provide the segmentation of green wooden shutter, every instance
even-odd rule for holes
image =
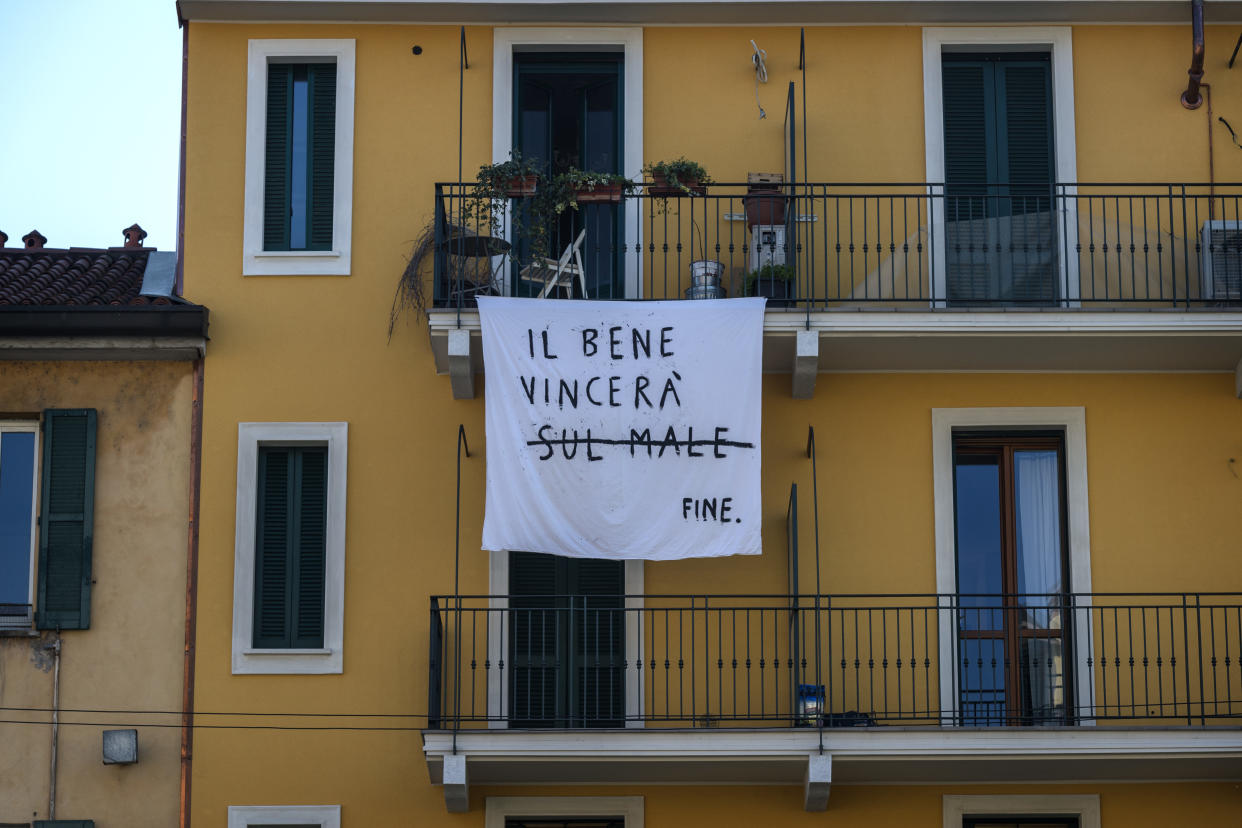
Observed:
[[[40,629],[88,629],[90,625],[91,564],[93,537],[93,505],[97,415],[94,409],[52,409],[44,412],[39,531],[38,587],[36,625]]]
[[[563,601],[558,598],[566,592],[563,567],[555,556],[528,552],[511,552],[510,557],[509,605],[512,609],[510,624],[510,724],[514,727],[551,727],[564,719],[567,706],[561,689],[564,683],[561,665],[563,659],[564,615]]]
[[[291,185],[293,64],[268,64],[266,141],[265,147],[264,210],[263,246],[265,250],[288,250],[290,246],[290,189]]]
[[[327,451],[322,447],[261,447],[259,451],[255,560],[253,646],[265,648],[319,648],[323,646],[325,588]]]
[[[573,692],[576,698],[573,713],[581,725],[600,727],[621,727],[624,723],[625,614],[622,610],[624,590],[624,563],[620,561],[593,559],[566,559],[574,606],[571,617],[573,656]]]
[[[337,68],[334,63],[308,65],[309,130],[310,168],[308,177],[307,248],[314,250],[328,250],[332,248],[333,231],[334,176]]]

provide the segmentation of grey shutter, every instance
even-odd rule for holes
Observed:
[[[592,559],[568,559],[569,580],[573,594],[572,633],[575,694],[578,700],[573,713],[583,726],[604,727],[619,727],[624,725],[625,614],[622,610],[624,590],[624,563],[620,561]]]
[[[566,592],[562,567],[555,556],[513,551],[510,555],[510,662],[511,666],[510,723],[513,727],[552,727],[565,717],[566,705],[562,690],[563,683],[562,669],[564,634],[564,602],[558,597]]]
[[[90,625],[93,529],[93,504],[97,415],[94,409],[53,409],[44,412],[42,431],[43,437],[39,528],[38,579],[36,625],[39,629],[88,629]]]
[[[988,246],[988,184],[997,180],[994,154],[991,150],[994,130],[994,98],[990,66],[984,61],[945,60],[942,69],[945,144],[945,202],[943,206],[946,233],[947,297],[950,301],[963,302],[986,299],[991,289],[991,269]]]
[[[293,64],[269,64],[267,68],[267,116],[265,149],[263,250],[290,250],[290,217],[292,141],[292,102]]]

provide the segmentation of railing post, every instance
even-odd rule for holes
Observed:
[[[1193,716],[1190,695],[1190,666],[1188,632],[1188,609],[1187,596],[1183,593],[1182,598],[1184,663],[1184,685],[1186,696],[1188,726],[1193,726]],[[1176,705],[1176,691],[1174,686],[1174,702]]]
[[[1197,642],[1197,655],[1196,662],[1198,666],[1199,680],[1199,692],[1200,722],[1201,726],[1206,726],[1206,700],[1204,680],[1203,648],[1202,635],[1202,618],[1201,595],[1195,594],[1195,611]]]

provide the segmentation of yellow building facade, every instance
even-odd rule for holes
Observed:
[[[185,289],[216,312],[206,369],[195,690],[196,730],[189,816],[196,825],[655,825],[783,819],[839,825],[1229,825],[1242,821],[1242,573],[1236,540],[1242,278],[1231,270],[1242,158],[1219,119],[1242,122],[1242,84],[1227,66],[1238,26],[1209,16],[1199,108],[1182,106],[1196,30],[1189,7],[1138,10],[1130,4],[666,4],[235,3],[181,0],[186,30]],[[570,260],[580,232],[579,268],[549,292],[581,299],[677,299],[702,286],[714,297],[769,292],[763,335],[762,556],[624,563],[611,574],[603,605],[576,627],[587,570],[564,563],[534,604],[518,583],[537,565],[514,553],[482,552],[487,387],[476,295],[539,293],[519,271],[541,252]],[[643,181],[645,164],[687,156],[712,175],[706,194],[658,197],[640,186],[617,203],[539,214],[539,202],[498,197],[480,218],[474,172],[517,149],[544,164],[540,187],[571,165]],[[746,209],[767,198],[784,216],[751,222]],[[705,284],[693,281],[691,260],[719,262]],[[394,298],[404,278],[421,291],[408,306]],[[765,191],[752,176],[783,175]]]

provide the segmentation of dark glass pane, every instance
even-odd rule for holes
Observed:
[[[0,437],[0,604],[30,604],[30,589],[35,436],[34,432],[4,432]]]
[[[309,170],[308,139],[309,110],[308,105],[308,77],[306,65],[299,65],[294,68],[293,81],[291,187],[291,216],[290,245],[293,250],[305,249],[307,245],[307,179]]]
[[[997,599],[978,596],[994,596],[1002,593],[1002,550],[999,457],[992,455],[967,455],[958,455],[955,467],[955,513],[957,544],[957,581],[961,604],[963,629],[997,629],[1000,621],[990,609],[998,606]]]
[[[963,639],[959,640],[960,708],[961,723],[965,726],[1001,725],[1006,723],[1006,691],[1004,641],[1000,638],[988,639]]]
[[[1039,638],[1023,637],[1021,646],[1020,663],[1023,717],[1031,724],[1049,724],[1064,720],[1064,663],[1062,657],[1062,638]]]

